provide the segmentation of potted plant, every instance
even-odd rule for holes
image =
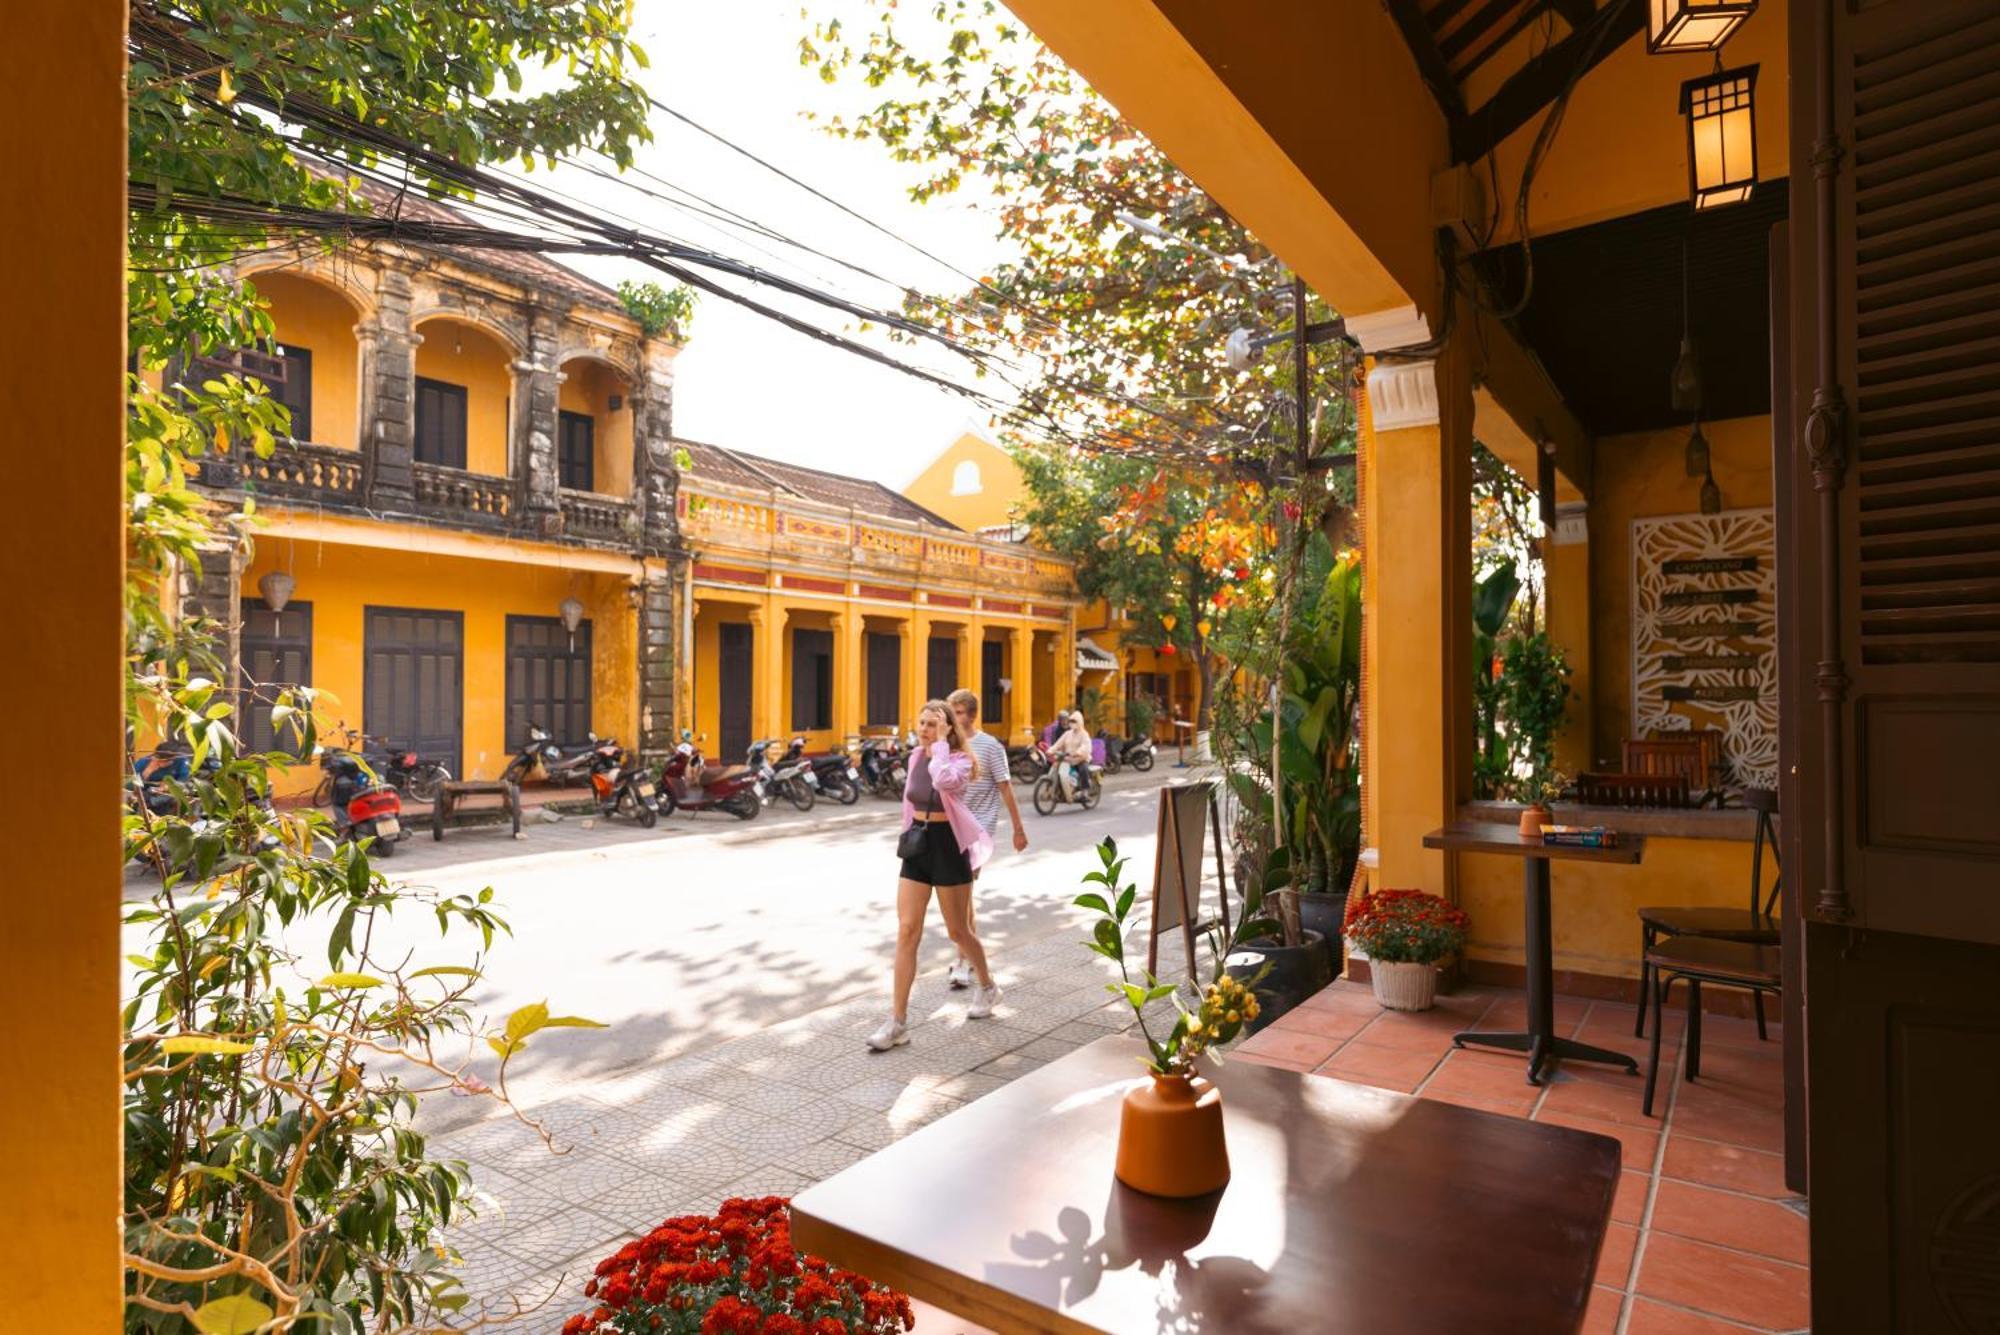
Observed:
[[[680,1331],[841,1332],[845,1335],[898,1335],[915,1324],[909,1297],[813,1256],[796,1254],[791,1241],[787,1197],[725,1199],[715,1216],[673,1217],[598,1263],[584,1293],[596,1302],[591,1311],[570,1316],[561,1328],[563,1335],[644,1335]]]
[[[1538,839],[1544,826],[1552,822],[1551,804],[1560,796],[1566,785],[1565,777],[1554,771],[1536,771],[1514,782],[1512,788],[1517,798],[1523,805],[1518,824],[1519,832],[1523,838]]]
[[[1417,1011],[1430,1009],[1435,1000],[1437,962],[1461,950],[1471,921],[1465,911],[1421,890],[1384,889],[1367,897],[1349,919],[1348,935],[1369,957],[1371,982],[1377,1002],[1387,1009]]]
[[[1137,892],[1136,885],[1119,885],[1127,860],[1118,857],[1115,842],[1108,837],[1096,848],[1101,865],[1083,878],[1100,889],[1078,895],[1073,903],[1097,914],[1087,948],[1119,965],[1120,979],[1105,987],[1132,1008],[1147,1047],[1146,1066],[1149,1080],[1131,1086],[1123,1097],[1115,1174],[1126,1185],[1149,1194],[1174,1198],[1201,1196],[1220,1189],[1230,1178],[1220,1091],[1199,1076],[1199,1063],[1238,1037],[1259,1015],[1262,1007],[1252,988],[1262,975],[1245,982],[1227,972],[1228,951],[1217,951],[1215,975],[1205,991],[1191,983],[1163,983],[1142,970],[1143,982],[1133,980],[1124,952],[1124,938]],[[1171,997],[1176,1019],[1164,1037],[1156,1036],[1145,1009]],[[1276,926],[1255,916],[1258,903],[1248,900],[1234,937]]]

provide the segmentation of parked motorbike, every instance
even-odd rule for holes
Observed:
[[[322,748],[318,759],[325,774],[322,786],[328,790],[336,836],[352,843],[372,838],[371,855],[381,858],[392,857],[402,833],[400,795],[377,776],[362,756],[344,748]]]
[[[669,816],[677,809],[693,811],[720,809],[742,820],[754,819],[763,809],[765,784],[758,771],[746,766],[719,768],[706,765],[700,751],[685,737],[661,768],[658,801]]]
[[[627,754],[614,738],[594,738],[589,775],[598,814],[607,818],[615,815],[628,806],[641,827],[652,828],[658,820],[659,810],[658,789],[644,766],[629,766]]]
[[[1122,767],[1123,751],[1122,740],[1113,736],[1107,731],[1099,729],[1094,738],[1094,751],[1097,756],[1097,760],[1106,774],[1117,774]]]
[[[393,746],[384,740],[364,737],[362,742],[377,742],[381,749],[367,754],[379,775],[401,794],[417,801],[428,803],[436,801],[441,785],[453,777],[447,767],[435,761],[425,761],[415,751]]]
[[[1156,747],[1151,737],[1136,736],[1125,739],[1122,746],[1122,762],[1141,773],[1152,769],[1156,758]]]
[[[810,811],[815,804],[820,787],[819,775],[804,755],[804,737],[794,737],[785,751],[775,759],[770,759],[770,751],[776,748],[776,742],[755,744],[751,747],[752,766],[761,761],[768,765],[769,772],[766,782],[766,803],[783,794],[799,811]]]
[[[540,767],[545,770],[563,759],[560,748],[555,745],[547,732],[537,724],[530,722],[525,740],[499,776],[502,782],[521,785]]]
[[[837,800],[843,805],[853,805],[862,794],[861,776],[856,757],[847,752],[834,752],[810,758],[810,764],[818,779],[821,791],[828,797]]]
[[[1048,772],[1050,764],[1048,743],[1037,740],[1027,745],[1009,748],[1009,762],[1010,774],[1016,781],[1032,783]]]
[[[861,784],[869,792],[882,797],[901,798],[907,776],[907,760],[899,739],[892,736],[866,738],[862,744],[858,769]]]
[[[544,780],[551,785],[561,787],[580,786],[591,781],[599,740],[595,732],[590,732],[587,743],[566,755],[560,747],[552,745],[548,748],[550,753],[543,761]]]
[[[1046,816],[1052,814],[1058,805],[1073,802],[1088,810],[1093,809],[1100,801],[1102,786],[1099,766],[1087,764],[1077,766],[1073,793],[1066,797],[1062,794],[1059,773],[1054,769],[1037,779],[1033,791],[1033,803],[1038,814]]]
[[[182,843],[178,836],[165,837],[136,851],[134,859],[149,870],[189,873],[205,861],[199,847],[204,837],[228,838],[224,823],[208,817],[201,797],[206,784],[211,783],[222,767],[219,758],[211,753],[198,768],[193,765],[191,749],[179,743],[167,743],[143,758],[133,759],[125,796],[132,811],[182,819],[188,840]],[[254,800],[267,816],[272,813],[268,790]],[[259,849],[277,848],[276,836],[266,832],[259,840]]]

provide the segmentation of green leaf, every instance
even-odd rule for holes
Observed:
[[[1119,897],[1115,909],[1115,916],[1121,923],[1127,918],[1137,892],[1137,885],[1131,885],[1126,887]]]
[[[316,985],[324,989],[368,989],[384,985],[385,980],[369,975],[351,972],[337,972],[326,975]]]
[[[1102,896],[1094,893],[1086,893],[1077,896],[1072,901],[1075,906],[1086,908],[1107,916],[1112,914],[1111,907]]]
[[[211,1035],[190,1033],[170,1036],[160,1042],[162,1052],[169,1055],[193,1054],[202,1055],[239,1055],[253,1051],[253,1044]]]
[[[193,1317],[196,1328],[204,1335],[253,1335],[258,1329],[274,1319],[275,1313],[271,1307],[245,1294],[235,1294],[209,1301],[196,1310]]]

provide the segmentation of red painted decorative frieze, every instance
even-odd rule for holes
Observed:
[[[994,600],[989,598],[984,601],[984,611],[1012,614],[1020,614],[1025,606],[1019,602]]]
[[[961,609],[971,609],[973,601],[970,597],[950,594],[933,592],[928,595],[928,601],[931,605]]]
[[[850,529],[847,525],[813,517],[786,513],[781,513],[778,520],[779,530],[783,535],[845,545],[851,541]]]
[[[898,588],[864,583],[858,586],[858,597],[904,602],[912,601],[915,590],[908,588]]]
[[[838,595],[845,593],[845,586],[841,581],[815,578],[790,574],[780,577],[784,588]]]
[[[761,571],[745,570],[736,568],[697,563],[694,568],[694,577],[698,580],[704,580],[767,587],[767,574]]]

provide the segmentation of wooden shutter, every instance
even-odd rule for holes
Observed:
[[[903,726],[899,718],[900,706],[901,640],[897,635],[871,633],[866,634],[867,687],[866,723],[871,726]]]
[[[467,391],[465,387],[420,377],[416,379],[415,418],[416,437],[414,457],[416,462],[463,469],[467,460]]]
[[[594,491],[594,420],[591,416],[564,410],[559,413],[559,480],[562,487],[584,491]]]
[[[1843,813],[1845,865],[1834,867],[1822,912],[1874,927],[2000,942],[2000,516],[2000,16],[1991,5],[1902,0],[1843,15],[1834,72],[1835,122],[1849,159],[1835,179],[1833,357],[1851,414],[1851,434],[1829,442],[1848,464],[1839,497],[1837,641],[1851,710],[1839,762],[1853,782]]]
[[[824,730],[831,727],[833,634],[829,631],[800,628],[792,631],[792,652],[791,727],[796,731]]]

